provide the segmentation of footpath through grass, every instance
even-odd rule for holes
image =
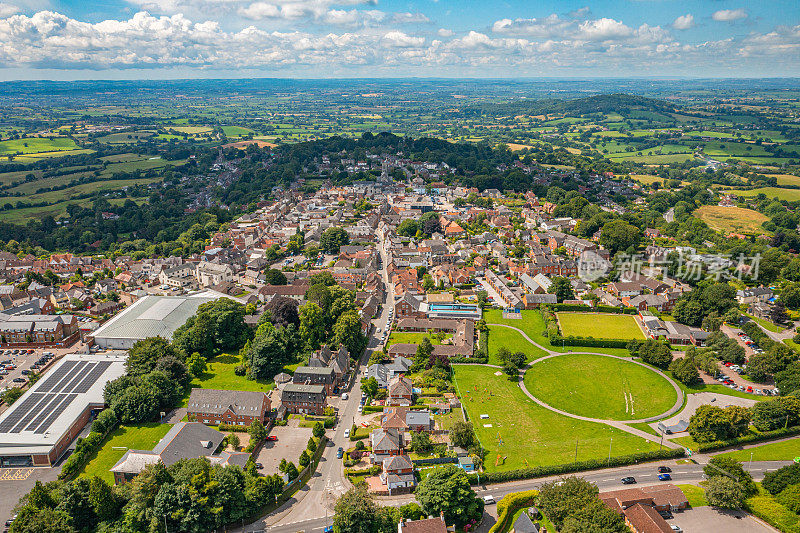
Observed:
[[[550,350],[564,353],[567,352],[590,352],[624,356],[630,355],[627,350],[623,348],[609,348],[551,345],[545,331],[546,329],[543,317],[538,310],[522,310],[522,319],[504,319],[502,316],[502,311],[498,309],[492,309],[484,311],[484,318],[487,324],[505,324],[522,330],[533,341],[543,347]],[[492,341],[490,332],[490,346]],[[535,346],[530,348],[535,350]],[[499,329],[508,329],[506,328],[496,328]],[[543,356],[545,352],[541,352]]]
[[[608,458],[610,444],[612,457],[657,450],[658,444],[632,435],[603,424],[587,422],[560,415],[540,406],[527,397],[515,382],[509,381],[506,375],[495,376],[497,369],[476,365],[453,365],[456,383],[464,405],[482,445],[488,452],[484,464],[487,471],[498,471],[537,466],[570,463],[575,461],[577,444],[577,461]],[[485,420],[479,417],[483,414],[489,415]]]
[[[668,381],[653,371],[631,362],[599,355],[580,355],[566,354],[534,364],[525,374],[524,381],[529,392],[553,407],[578,415],[601,419],[624,420],[647,418],[659,415],[669,410],[677,401],[677,393]]]
[[[528,362],[546,356],[547,352],[538,348],[532,344],[517,331],[501,326],[489,326],[489,364],[501,365],[502,363],[497,356],[498,351],[503,347],[507,348],[511,353],[521,352],[525,354]]]
[[[102,446],[93,456],[80,475],[82,477],[98,476],[113,485],[114,481],[113,474],[109,471],[122,457],[128,449],[143,450],[151,450],[171,428],[172,424],[150,423],[144,423],[135,425],[121,426],[112,432],[105,440]]]

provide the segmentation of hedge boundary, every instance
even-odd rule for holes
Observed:
[[[482,483],[497,483],[566,474],[575,472],[602,469],[612,467],[626,466],[643,462],[684,457],[685,453],[684,449],[666,449],[657,451],[613,457],[609,460],[593,460],[554,465],[536,467],[498,472],[486,472],[479,475],[474,473],[468,475],[471,484],[478,484],[479,476]]]
[[[517,511],[522,508],[532,506],[540,492],[537,489],[508,494],[501,499],[497,504],[498,517],[496,522],[489,531],[489,533],[498,533],[508,531],[512,524],[510,523]]]
[[[704,453],[710,451],[714,451],[743,444],[747,444],[755,442],[770,440],[781,437],[800,434],[800,425],[788,428],[782,428],[761,433],[747,435],[732,439],[721,441],[716,441],[700,444],[697,448],[697,453]]]

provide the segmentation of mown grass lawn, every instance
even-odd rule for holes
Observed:
[[[602,313],[570,313],[557,313],[562,334],[566,337],[572,336],[589,337],[600,339],[645,339],[644,334],[633,316],[629,315]]]
[[[800,438],[794,438],[789,440],[761,445],[756,447],[723,453],[722,455],[736,460],[745,462],[750,460],[751,452],[753,461],[769,461],[792,460],[796,457],[800,457]]]
[[[136,425],[120,426],[107,437],[102,446],[93,456],[80,475],[82,477],[98,476],[113,485],[113,474],[109,471],[124,454],[128,449],[143,450],[151,450],[171,428],[172,424],[150,423],[145,423]]]
[[[267,392],[274,388],[274,383],[271,379],[267,380],[251,380],[244,376],[237,376],[233,370],[241,363],[240,359],[237,355],[223,354],[209,360],[206,372],[199,377],[192,380],[190,387],[195,388],[243,391],[258,391]],[[181,402],[180,407],[186,407],[188,400],[188,393]]]
[[[547,337],[545,324],[541,313],[537,310],[522,310],[522,319],[504,319],[502,316],[502,311],[498,309],[491,309],[484,312],[484,318],[487,324],[505,324],[522,330],[533,341],[543,347],[550,350],[560,352],[567,352],[586,351],[614,355],[629,356],[628,350],[621,348],[577,347],[573,346],[551,345]]]
[[[678,484],[677,486],[683,492],[692,508],[708,506],[708,502],[705,496],[705,492],[703,488],[694,485],[686,484]]]
[[[557,414],[540,406],[527,397],[515,382],[509,381],[505,375],[496,376],[497,369],[476,365],[453,365],[457,387],[466,410],[483,447],[488,451],[484,464],[487,471],[501,471],[531,466],[570,463],[575,460],[577,442],[577,460],[602,459],[608,457],[610,444],[612,456],[617,456],[657,450],[657,444],[602,424],[581,421]],[[489,415],[487,419],[480,419],[481,414]],[[498,435],[503,440],[501,445],[498,440]],[[496,465],[498,453],[501,459]]]
[[[424,332],[411,332],[393,331],[389,337],[387,344],[387,348],[395,344],[401,343],[420,344],[425,337],[429,337],[432,344],[437,346],[447,339],[452,338],[452,334],[446,334],[440,338],[438,335]]]
[[[547,352],[543,351],[532,344],[525,339],[522,334],[514,330],[500,326],[489,326],[489,364],[502,365],[497,355],[500,348],[505,347],[512,353],[521,352],[526,355],[526,360],[530,361],[547,355]]]
[[[651,370],[631,362],[597,355],[575,355],[567,354],[536,363],[526,372],[524,380],[528,391],[551,406],[578,415],[602,419],[625,420],[645,418],[658,415],[670,409],[677,399],[677,393],[669,382]]]

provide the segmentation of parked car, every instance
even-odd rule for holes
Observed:
[[[659,467],[658,468],[658,473],[669,473],[671,472],[671,468],[666,466],[661,466]]]
[[[351,437],[350,436],[350,429],[346,429],[344,433],[344,437],[347,438]]]
[[[259,462],[256,462],[255,465],[256,469],[263,469],[263,464]]]
[[[344,400],[348,400],[349,397],[347,393],[343,393],[341,396],[341,399]]]
[[[483,497],[483,499],[485,504],[491,504],[495,503],[495,500],[493,496],[491,495],[487,495]]]
[[[636,482],[635,478],[631,476],[626,476],[628,477],[623,477],[621,480],[622,484],[635,484]]]
[[[344,452],[342,447],[339,447],[336,455],[337,459],[341,459],[343,456],[343,454]]]
[[[268,435],[266,439],[267,441],[271,441],[273,442],[278,440],[276,435]]]
[[[658,479],[661,481],[670,481],[671,479],[671,475],[668,473],[663,473],[665,474],[660,474],[658,475]]]
[[[673,532],[678,533],[683,533],[683,529],[676,525],[672,525],[670,526]]]
[[[333,533],[334,529],[333,530],[333,526],[328,525],[330,526],[325,526],[323,529],[323,533]]]

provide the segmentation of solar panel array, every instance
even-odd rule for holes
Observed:
[[[97,362],[68,360],[55,370],[21,402],[0,422],[0,433],[19,433],[23,431],[33,431],[36,435],[46,432],[49,428],[80,394],[85,394],[112,364],[108,361]]]

